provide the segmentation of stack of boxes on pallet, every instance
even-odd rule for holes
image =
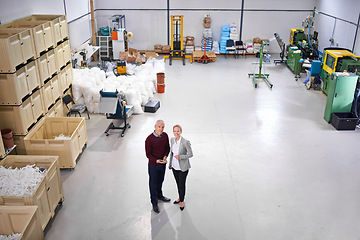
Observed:
[[[210,15],[206,15],[203,21],[204,30],[203,31],[203,37],[202,41],[201,50],[204,51],[204,47],[205,47],[205,51],[211,51],[212,49],[212,41],[213,43],[212,35],[211,24],[211,20]]]
[[[186,37],[185,52],[187,54],[192,54],[195,48],[194,43],[194,37],[192,36],[188,36]]]
[[[71,59],[67,21],[65,15],[32,15],[0,26],[0,49],[4,54],[0,61],[0,129],[8,128],[13,130],[14,140],[19,154],[26,154],[26,152],[23,140],[33,126],[44,116],[64,116],[66,112],[60,97],[69,92],[73,77],[70,61]]]

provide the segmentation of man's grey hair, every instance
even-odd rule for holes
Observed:
[[[155,122],[155,126],[160,122],[162,122],[165,126],[165,122],[162,120],[160,119]]]

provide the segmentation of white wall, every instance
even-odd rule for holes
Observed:
[[[38,0],[34,1],[28,0],[0,0],[0,20],[2,24],[24,17],[34,14],[56,14],[61,15],[65,14],[64,4],[64,0]],[[74,21],[73,20],[89,12],[89,0],[76,0],[78,1],[65,0],[67,17],[69,23],[70,44],[72,49],[78,46],[91,37],[90,15],[84,17],[78,20]]]
[[[92,37],[91,24],[90,6],[89,0],[79,0],[73,1],[69,0],[65,0],[66,7],[67,19],[69,23],[69,32],[71,49],[78,47]]]
[[[347,48],[351,50],[353,46],[356,28],[356,26],[352,24],[340,20],[336,20],[336,26],[335,23],[335,18],[327,16],[323,14],[319,14],[317,17],[317,28],[319,31],[319,40],[320,50],[326,47],[330,46],[329,38],[333,37],[335,42],[335,46]],[[356,24],[357,22],[360,11],[360,0],[344,0],[340,1],[336,0],[316,0],[316,4],[317,8],[320,12],[328,14],[332,16],[346,20]],[[358,34],[354,52],[355,54],[360,55],[360,36],[358,32]]]
[[[113,0],[103,1],[95,0],[97,25],[97,28],[107,26],[107,19],[115,14],[124,14],[126,17],[126,26],[127,30],[133,32],[134,36],[129,45],[134,48],[152,50],[154,44],[167,44],[167,0],[141,1],[121,1]],[[306,0],[302,1],[292,0],[285,1],[281,0],[245,0],[245,7],[243,29],[243,40],[249,40],[255,37],[266,38],[271,38],[275,32],[279,33],[285,43],[288,43],[288,39],[291,28],[296,28],[301,27],[301,22],[311,13],[306,10],[312,10],[315,5],[315,0]],[[240,18],[241,0],[230,0],[226,1],[212,0],[198,0],[200,1],[186,0],[178,1],[174,0],[170,0],[170,15],[184,15],[184,36],[191,35],[195,37],[195,44],[200,46],[203,29],[203,19],[206,14],[210,14],[212,21],[213,36],[215,40],[220,40],[221,26],[230,24],[234,22],[237,26],[239,31]],[[278,45],[275,41],[271,43],[271,52],[281,52]],[[273,10],[275,11],[254,11],[259,9]],[[109,10],[111,9],[123,9],[121,10]]]

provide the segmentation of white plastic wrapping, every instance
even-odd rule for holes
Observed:
[[[148,102],[149,98],[153,97],[156,90],[157,73],[161,72],[165,73],[165,64],[163,60],[158,60],[150,57],[147,62],[140,66],[129,64],[127,64],[127,72],[133,74],[129,76],[115,76],[113,72],[106,72],[106,73],[98,68],[84,69],[74,69],[73,93],[75,104],[86,104],[88,108],[89,112],[98,112],[98,104],[100,100],[100,90],[108,92],[123,91],[126,97],[127,103],[134,106],[134,114],[139,114],[143,113],[141,106]]]
[[[14,233],[11,235],[0,235],[0,240],[16,240],[20,238],[21,234],[19,233]]]
[[[22,168],[6,168],[0,165],[0,196],[15,196],[19,197],[32,196],[34,193],[38,185],[42,180],[46,174],[46,170],[41,173],[40,169],[34,165],[28,165]]]
[[[62,133],[58,136],[54,136],[54,139],[57,140],[68,140],[72,137],[69,136],[66,136]]]

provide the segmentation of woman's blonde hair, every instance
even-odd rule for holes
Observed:
[[[182,127],[178,124],[177,124],[173,126],[173,131],[174,129],[174,128],[178,127],[182,133]]]

